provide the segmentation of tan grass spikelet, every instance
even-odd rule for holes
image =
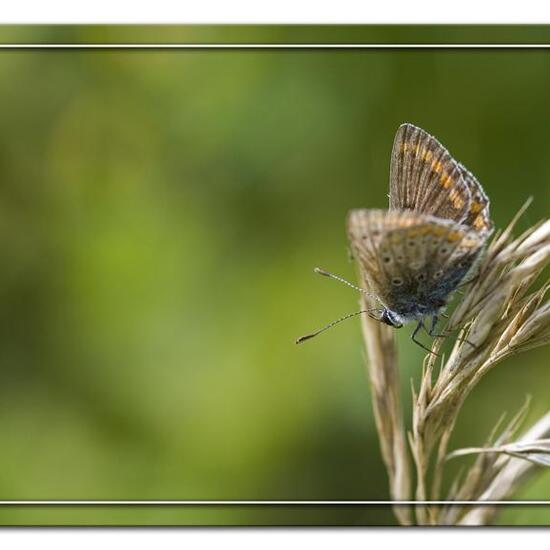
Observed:
[[[416,500],[439,499],[448,454],[447,446],[464,401],[483,376],[507,357],[550,342],[550,304],[546,296],[550,281],[539,283],[539,288],[532,288],[550,262],[550,221],[541,222],[514,239],[512,234],[518,220],[527,207],[527,202],[504,231],[494,236],[477,268],[477,273],[467,287],[464,296],[453,312],[445,328],[454,344],[448,359],[443,361],[435,355],[426,355],[417,389],[413,386],[413,419],[408,438],[416,474],[413,479],[406,447],[399,392],[396,343],[391,328],[366,317],[362,318],[363,335],[367,351],[367,366],[373,398],[373,405],[384,462],[388,470],[391,497],[395,500],[407,500],[414,482]],[[550,411],[517,442],[511,439],[525,413],[524,409],[505,429],[497,439],[491,437],[485,448],[476,448],[479,455],[474,464],[463,478],[455,479],[449,498],[453,500],[478,500],[509,497],[536,467],[547,463],[546,447],[550,432]],[[426,504],[414,506],[414,518],[411,509],[402,506],[394,508],[400,523],[433,524],[485,524],[494,520],[496,510],[491,507],[459,507],[455,505],[439,506]],[[432,352],[440,352],[444,340],[439,338],[433,341]]]

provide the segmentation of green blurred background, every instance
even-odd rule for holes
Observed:
[[[358,320],[351,321],[302,346],[294,346],[294,338],[357,308],[357,296],[349,289],[311,274],[316,265],[353,279],[343,221],[349,208],[387,206],[389,153],[397,126],[408,120],[437,136],[480,180],[491,198],[495,225],[502,227],[531,194],[536,199],[521,223],[522,229],[548,215],[550,192],[550,51],[538,50],[291,50],[214,50],[0,51],[0,294],[0,499],[388,499],[386,474],[379,454],[363,360]],[[52,508],[0,507],[0,523],[353,524],[394,524],[389,507],[118,507]],[[531,422],[546,412],[550,399],[548,350],[538,349],[507,361],[489,374],[469,397],[450,447],[481,445],[502,411],[513,413],[532,395]],[[75,41],[116,40],[116,30],[77,27],[66,29],[2,29],[3,40],[50,41],[61,35]],[[404,409],[410,415],[410,378],[418,379],[423,355],[404,330],[399,333]],[[537,507],[509,507],[498,520],[506,524],[549,523],[548,509]],[[550,475],[543,473],[517,497],[550,500]],[[224,39],[222,30],[170,29],[172,39]],[[256,27],[254,40],[289,41],[297,29]],[[461,38],[461,30],[426,29],[422,36],[438,41]],[[377,29],[378,40],[391,41],[402,30]],[[133,39],[149,39],[148,29],[133,29]],[[331,37],[343,41],[348,34],[344,28]]]

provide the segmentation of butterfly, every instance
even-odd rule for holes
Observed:
[[[347,315],[316,332],[300,338],[297,342],[307,340],[337,323],[354,315],[365,313],[383,323],[398,328],[409,322],[418,323],[412,334],[413,341],[426,349],[415,337],[423,327],[432,337],[438,320],[452,294],[466,277],[478,260],[493,229],[489,211],[489,200],[482,187],[473,174],[453,158],[441,143],[421,128],[407,123],[398,127],[391,155],[389,209],[357,209],[350,212],[347,219],[347,232],[353,256],[358,264],[362,287],[356,287],[344,279],[323,270],[315,269],[320,274],[337,279],[374,297],[379,307]],[[431,326],[428,330],[425,325],[427,319],[431,319]]]

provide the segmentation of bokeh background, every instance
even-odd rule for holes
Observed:
[[[387,205],[389,155],[396,127],[408,120],[436,135],[480,180],[491,198],[495,224],[502,228],[530,195],[536,198],[519,228],[547,217],[550,194],[550,50],[293,50],[204,50],[0,51],[0,499],[222,499],[315,500],[388,499],[386,477],[377,444],[357,318],[298,348],[293,339],[357,308],[357,296],[350,289],[312,274],[315,265],[353,279],[355,270],[348,260],[344,221],[348,209]],[[386,506],[298,507],[0,507],[0,523],[353,524],[394,524],[391,510]],[[450,447],[481,445],[503,410],[512,414],[532,395],[529,423],[546,412],[550,401],[548,350],[538,349],[509,360],[490,373],[468,399]],[[126,31],[76,27],[67,29],[2,29],[3,41],[116,40]],[[410,421],[410,379],[418,379],[423,355],[404,331],[399,331],[404,407]],[[548,508],[508,507],[498,520],[505,524],[549,523]],[[517,497],[550,500],[550,475],[543,472]],[[171,29],[173,40],[224,39],[220,30]],[[255,40],[287,41],[297,29],[255,28]],[[460,30],[424,30],[422,36],[437,42],[461,37]],[[392,41],[400,31],[377,29],[379,41]],[[132,37],[147,39],[147,30],[132,29]],[[344,41],[346,29],[332,37]]]

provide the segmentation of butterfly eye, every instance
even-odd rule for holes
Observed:
[[[391,281],[393,286],[401,286],[403,283],[403,279],[402,279],[398,277],[393,277]]]

